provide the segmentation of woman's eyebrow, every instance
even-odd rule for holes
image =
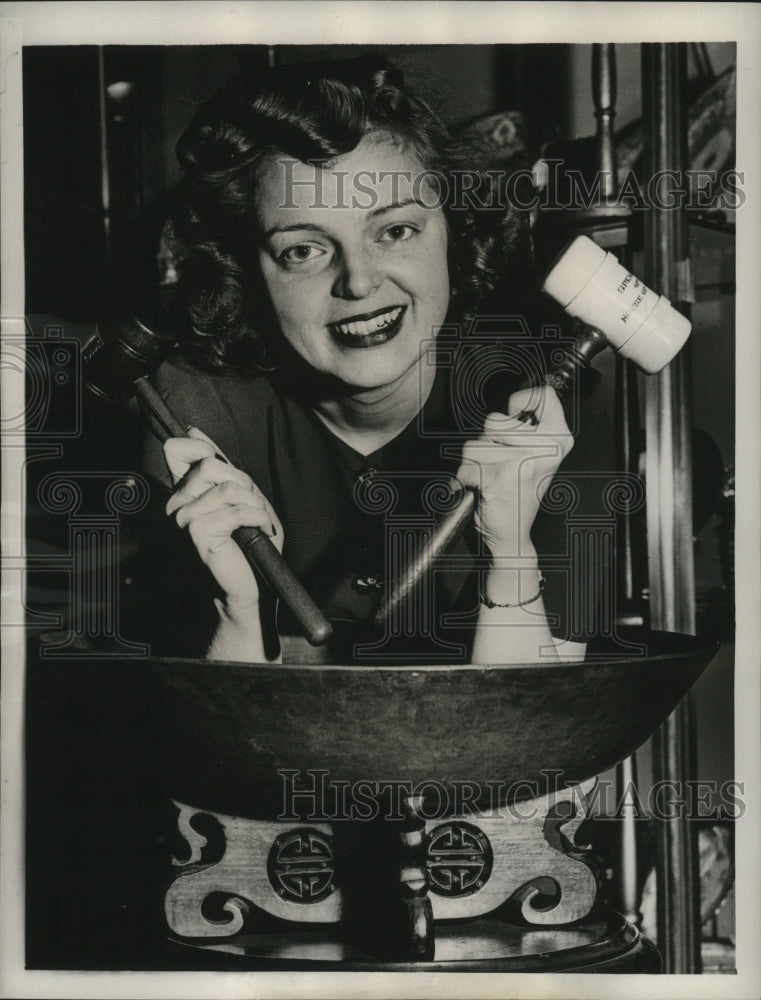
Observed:
[[[305,222],[300,222],[285,226],[277,225],[267,230],[262,234],[262,238],[266,239],[277,233],[283,233],[295,231],[303,231],[318,232],[322,233],[324,231],[322,227],[318,225]]]
[[[404,208],[412,204],[418,205],[423,208],[429,207],[422,200],[412,197],[393,202],[386,205],[374,209],[369,213],[370,217],[374,217],[396,209]]]
[[[325,233],[324,227],[316,224],[305,222],[297,222],[289,225],[275,225],[264,232],[261,238],[266,239],[277,233],[284,233],[298,231]],[[369,217],[373,218],[397,209],[401,209],[413,204],[423,208],[431,207],[419,199],[412,197],[397,201],[372,209],[369,213]]]

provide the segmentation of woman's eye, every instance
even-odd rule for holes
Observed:
[[[288,265],[296,265],[312,261],[323,255],[326,251],[319,247],[309,244],[299,244],[286,250],[279,255],[279,260]]]
[[[407,241],[419,231],[414,227],[408,224],[395,224],[384,231],[379,238],[379,242],[384,242],[393,243]]]

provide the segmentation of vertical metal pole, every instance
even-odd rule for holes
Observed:
[[[615,422],[617,467],[620,471],[635,476],[639,473],[640,433],[640,417],[636,370],[630,361],[618,355],[615,362]],[[635,533],[631,513],[622,513],[619,519],[619,537],[617,549],[617,562],[618,610],[619,616],[625,616],[626,623],[642,624],[641,602],[642,577],[641,560],[637,559],[638,545],[635,553]],[[630,254],[626,252],[620,256],[624,265],[631,270]]]
[[[617,879],[620,905],[624,916],[637,927],[641,926],[642,916],[639,906],[640,900],[638,881],[636,817],[633,810],[625,810],[622,817],[619,835],[620,853],[620,869]],[[636,787],[637,775],[636,760],[633,754],[618,765],[616,771],[619,794],[630,787]]]
[[[106,94],[104,53],[103,46],[98,46],[98,80],[99,102],[99,134],[100,156],[101,190],[101,207],[104,237],[104,243],[107,261],[111,263],[111,251],[110,184],[108,154],[108,126],[106,104]]]
[[[617,467],[620,471],[636,475],[638,471],[640,424],[636,372],[631,362],[619,356],[616,359],[615,379],[615,420]],[[616,562],[617,612],[619,621],[640,624],[641,582],[636,571],[631,512],[619,515],[617,529]],[[637,927],[641,926],[637,847],[637,820],[633,810],[625,810],[620,821],[619,844],[618,901],[624,916]],[[638,779],[636,753],[617,765],[616,777],[620,795],[629,786],[636,786]],[[630,252],[627,247],[621,261],[630,267]]]
[[[593,100],[597,122],[597,165],[601,178],[601,192],[605,198],[613,198],[617,190],[616,177],[617,166],[613,127],[617,92],[616,87],[615,45],[611,44],[594,44],[592,48],[592,78]]]
[[[605,200],[613,200],[618,191],[616,150],[613,126],[617,93],[615,44],[594,44],[592,48],[592,86],[594,111],[597,122],[597,168],[601,177],[600,190]],[[636,819],[632,811],[626,810],[620,822],[617,881],[620,905],[627,919],[636,925],[640,923],[638,888]],[[615,403],[616,407],[617,465],[622,472],[637,472],[632,467],[632,454],[637,451],[632,445],[632,437],[640,428],[632,426],[632,416],[636,416],[636,380],[625,359],[617,358]],[[617,527],[616,562],[619,578],[610,583],[618,588],[618,602],[625,600],[628,612],[633,603],[633,583],[631,537],[631,514],[619,515]],[[636,781],[636,764],[633,756],[620,763],[615,771],[620,793]],[[622,248],[621,258],[628,262],[629,250],[628,246]]]
[[[648,565],[651,623],[654,629],[695,633],[691,482],[691,413],[689,385],[689,353],[684,350],[664,372],[647,380],[645,399]],[[658,941],[666,973],[694,973],[700,971],[699,930],[699,890],[696,844],[687,817],[678,814],[658,821]],[[643,44],[642,57],[645,177],[669,168],[683,175],[687,165],[685,111],[682,103],[686,80],[686,45],[682,43]],[[683,210],[650,207],[645,219],[646,282],[671,300],[682,311],[687,311],[691,300],[688,229]],[[691,772],[691,724],[689,703],[686,699],[653,738],[654,778],[676,781],[681,789]]]

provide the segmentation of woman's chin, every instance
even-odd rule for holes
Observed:
[[[405,365],[398,356],[385,362],[379,357],[373,357],[373,352],[366,351],[364,363],[346,364],[336,368],[333,373],[334,377],[350,389],[356,391],[367,391],[378,390],[398,384],[409,374],[411,369],[416,367],[417,358],[411,359]]]
[[[408,346],[405,351],[400,341],[395,340],[355,349],[342,347],[333,348],[320,356],[302,357],[313,373],[328,381],[349,390],[370,390],[397,383],[420,363],[419,346],[413,350]]]

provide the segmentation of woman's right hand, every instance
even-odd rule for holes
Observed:
[[[232,537],[233,530],[245,526],[258,528],[271,537],[277,548],[282,552],[283,536],[282,527],[271,505],[248,475],[217,457],[219,450],[209,438],[196,428],[190,428],[187,437],[168,439],[164,446],[166,461],[176,487],[166,507],[166,513],[175,515],[178,526],[187,529],[203,562],[207,565],[225,595],[226,612],[234,618],[249,611],[258,605],[259,591],[255,577],[246,557]]]

